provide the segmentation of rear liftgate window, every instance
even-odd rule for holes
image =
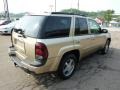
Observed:
[[[25,33],[23,34],[29,37],[37,38],[37,36],[41,26],[42,26],[42,24],[45,18],[45,16],[25,16],[19,20],[15,27],[15,29],[20,29]]]

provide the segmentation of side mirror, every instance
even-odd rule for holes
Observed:
[[[108,33],[108,30],[106,29],[102,29],[101,32],[104,33]]]

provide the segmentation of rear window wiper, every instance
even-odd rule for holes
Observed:
[[[21,34],[25,39],[26,37],[24,33],[24,30],[22,29],[13,28],[14,32]]]
[[[24,30],[21,29],[13,28],[14,31],[18,33],[20,33]]]

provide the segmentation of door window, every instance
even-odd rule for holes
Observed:
[[[90,29],[91,33],[94,34],[99,34],[100,32],[100,27],[97,23],[96,21],[89,19],[88,22]]]

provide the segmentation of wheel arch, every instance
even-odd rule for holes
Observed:
[[[66,55],[70,54],[74,54],[76,56],[77,60],[77,62],[79,62],[80,56],[80,51],[77,49],[73,50],[72,50],[64,53],[61,59],[62,61],[62,58]]]
[[[111,38],[107,38],[107,41],[105,42],[109,41],[109,46],[111,42]]]
[[[54,62],[54,64],[52,68],[54,71],[57,71],[61,62],[63,57],[68,54],[72,53],[75,54],[76,58],[77,56],[77,64],[79,62],[80,58],[80,51],[78,49],[74,49],[74,50],[67,51],[63,53],[60,57],[57,57],[55,61],[57,62]]]
[[[110,41],[111,41],[111,38],[106,39]]]

